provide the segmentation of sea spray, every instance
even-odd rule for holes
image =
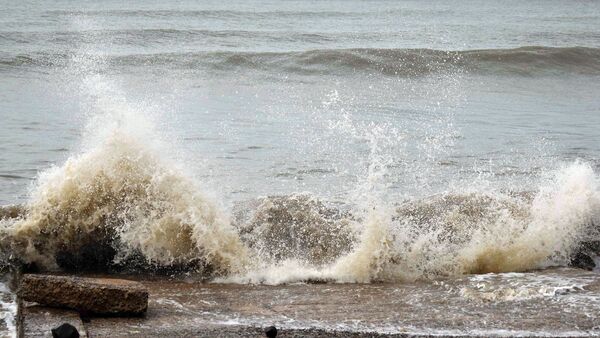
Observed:
[[[462,250],[460,254],[463,263],[462,272],[472,273],[520,271],[552,265],[567,265],[572,252],[578,249],[579,244],[583,241],[597,240],[599,235],[597,226],[600,215],[600,193],[598,179],[589,164],[575,163],[557,170],[549,179],[543,180],[542,185],[529,206],[524,219],[504,217],[499,219],[493,226],[476,232],[471,243]]]
[[[147,151],[143,145],[120,132],[116,132],[112,137],[99,146],[83,154],[70,158],[63,166],[51,169],[42,174],[27,206],[27,213],[23,219],[17,220],[7,232],[11,238],[13,251],[25,262],[34,262],[46,268],[56,268],[55,257],[61,252],[77,253],[82,246],[103,242],[114,247],[117,253],[116,259],[126,259],[130,254],[139,253],[151,264],[164,265],[187,265],[191,263],[207,264],[218,271],[227,272],[241,268],[246,250],[229,224],[227,217],[208,199],[200,193],[196,183],[169,167],[158,155]]]
[[[550,266],[566,266],[573,251],[578,249],[581,242],[597,240],[599,234],[597,226],[600,215],[600,192],[598,188],[598,178],[589,165],[579,162],[564,167],[550,174],[542,181],[538,193],[528,194],[493,191],[461,194],[448,194],[400,207],[398,221],[405,233],[411,234],[408,239],[396,245],[401,249],[396,259],[402,262],[398,267],[398,276],[406,274],[412,277],[425,277],[471,273],[522,271]],[[397,233],[404,232],[396,228]]]
[[[390,208],[386,204],[390,202],[383,199],[382,195],[387,189],[387,182],[385,178],[388,166],[393,162],[384,150],[385,145],[396,144],[395,133],[387,134],[388,130],[380,125],[374,125],[361,136],[367,141],[370,147],[366,177],[354,192],[354,199],[358,208],[363,213],[362,233],[359,241],[352,252],[338,260],[333,267],[336,279],[343,281],[362,282],[368,282],[379,279],[389,261],[391,241],[389,230],[391,218]]]
[[[352,252],[338,260],[333,267],[334,278],[338,281],[355,282],[360,282],[364,283],[379,280],[385,271],[386,265],[389,263],[391,246],[388,227],[389,223],[389,214],[384,213],[379,209],[375,207],[367,216],[365,223],[365,227],[356,248]]]

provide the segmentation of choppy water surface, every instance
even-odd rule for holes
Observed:
[[[326,197],[343,199],[364,178],[374,137],[387,145],[384,156],[392,162],[388,167],[393,198],[428,194],[446,189],[450,181],[471,181],[483,175],[486,180],[533,189],[531,177],[577,158],[584,158],[597,168],[600,115],[597,101],[600,69],[599,5],[594,2],[535,2],[503,1],[494,3],[463,1],[457,3],[304,1],[233,3],[212,2],[167,4],[159,2],[115,2],[61,1],[48,4],[25,2],[3,4],[0,14],[1,117],[0,200],[4,204],[26,200],[26,189],[39,171],[65,160],[80,144],[82,127],[90,115],[107,113],[108,105],[124,99],[141,115],[154,114],[162,134],[202,181],[227,202],[265,195],[309,191]],[[82,89],[86,75],[98,74],[97,88]],[[89,101],[103,94],[105,103],[91,108]]]
[[[566,264],[584,242],[598,240],[600,147],[600,3],[592,2],[461,1],[457,3],[294,1],[279,2],[197,3],[60,1],[49,3],[2,3],[0,16],[0,204],[26,204],[23,217],[0,220],[1,261],[33,262],[48,269],[58,269],[56,257],[78,256],[86,246],[101,244],[116,263],[191,268],[219,281],[274,284],[307,280],[350,282],[402,282],[492,272],[515,272]],[[555,287],[542,278],[535,288]],[[465,283],[463,297],[471,297],[474,291]],[[528,293],[527,285],[507,295]]]

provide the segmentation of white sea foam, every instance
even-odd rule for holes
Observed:
[[[17,315],[17,304],[15,295],[12,293],[4,283],[0,282],[0,322],[3,322],[6,327],[7,331],[6,332],[0,331],[0,336],[5,337],[17,337],[16,319]]]
[[[595,282],[595,278],[589,276],[563,277],[565,276],[540,275],[533,273],[504,273],[500,274],[489,274],[473,276],[469,278],[466,286],[462,287],[459,291],[461,296],[478,301],[489,302],[518,301],[525,301],[537,298],[551,298],[579,292],[584,290],[586,286]]]

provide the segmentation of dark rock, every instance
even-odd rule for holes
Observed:
[[[266,337],[270,338],[274,338],[277,337],[277,328],[274,326],[269,326],[271,327],[267,327],[264,332],[265,332]]]
[[[580,251],[576,255],[575,254],[571,260],[569,265],[572,267],[579,268],[587,270],[592,270],[594,269],[596,265],[594,261],[589,255],[584,253]]]
[[[114,260],[117,253],[111,240],[104,236],[98,236],[98,241],[82,240],[76,240],[78,243],[76,247],[62,248],[56,253],[55,259],[58,266],[63,270],[67,272],[76,272],[127,273],[147,273],[172,276],[173,275],[184,274],[190,271],[201,271],[208,276],[212,274],[214,270],[212,266],[207,264],[202,259],[190,260],[184,264],[174,264],[165,266],[153,263],[146,259],[141,252],[134,251],[126,257],[122,257],[117,261]]]
[[[53,338],[78,338],[80,337],[79,333],[75,327],[67,323],[64,323],[58,327],[51,330]]]
[[[90,318],[92,314],[89,311],[85,310],[79,310],[78,313],[82,322],[84,323],[88,323],[91,322],[91,318]]]
[[[142,314],[147,310],[148,298],[148,291],[141,283],[119,279],[93,278],[86,278],[71,276],[25,274],[22,278],[18,293],[23,300],[38,303],[42,305],[74,309],[86,313],[111,315],[130,314]]]
[[[201,259],[191,259],[186,263],[166,265],[161,265],[147,260],[142,253],[136,250],[131,250],[133,251],[126,256],[128,257],[121,258],[116,262],[112,262],[105,272],[112,273],[139,274],[145,274],[169,276],[185,275],[191,271],[196,272],[201,272],[202,275],[208,279],[215,271],[212,265]]]
[[[39,266],[34,262],[29,262],[31,263],[26,263],[22,265],[22,268],[23,272],[28,273],[36,273],[40,272]]]
[[[85,243],[75,250],[63,250],[58,252],[55,258],[58,266],[67,271],[107,271],[111,265],[116,254],[116,251],[108,241],[98,241]]]

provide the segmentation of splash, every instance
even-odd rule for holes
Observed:
[[[571,255],[585,241],[597,240],[599,236],[598,222],[600,215],[600,194],[597,177],[589,165],[582,163],[575,163],[558,170],[543,180],[538,192],[531,194],[521,194],[497,192],[456,194],[447,194],[431,198],[417,203],[411,202],[399,207],[394,227],[396,251],[393,260],[392,275],[401,278],[413,279],[443,275],[453,275],[479,273],[524,271],[551,266],[566,266]]]
[[[78,156],[72,157],[61,167],[52,169],[42,174],[27,206],[27,212],[24,218],[17,221],[8,231],[13,241],[13,248],[25,262],[34,262],[48,268],[56,268],[55,258],[61,251],[76,254],[85,246],[100,242],[108,244],[117,251],[117,259],[124,259],[138,251],[149,263],[163,265],[187,265],[193,262],[209,265],[220,271],[236,270],[244,256],[244,248],[229,224],[227,217],[206,197],[200,193],[196,183],[170,167],[138,141],[120,132],[116,132],[98,147]]]
[[[410,281],[460,275],[526,271],[554,266],[567,266],[573,253],[581,248],[583,242],[600,239],[600,192],[597,177],[589,165],[577,162],[550,174],[541,183],[539,191],[531,193],[518,193],[493,191],[479,192],[447,193],[399,203],[395,208],[374,207],[345,215],[342,223],[332,226],[331,221],[279,223],[289,216],[280,218],[281,211],[263,207],[255,209],[252,224],[256,219],[269,220],[261,225],[289,232],[283,237],[269,237],[269,241],[295,252],[292,243],[299,238],[313,238],[307,249],[321,245],[328,237],[321,235],[344,224],[347,228],[345,233],[352,246],[333,253],[334,259],[325,264],[318,264],[308,259],[309,255],[294,255],[283,257],[279,260],[264,260],[243,274],[235,274],[218,281],[276,284],[301,281],[346,282]],[[278,197],[276,201],[303,215],[294,218],[304,220],[318,211],[305,204],[303,209],[293,205],[299,201],[297,195],[284,198]],[[245,237],[263,238],[264,228],[255,232],[246,227]],[[335,241],[324,243],[334,248]]]
[[[73,65],[66,75],[67,81],[65,92],[77,93],[87,122],[83,134],[80,150],[67,159],[63,165],[51,168],[41,173],[32,189],[23,215],[14,221],[0,223],[0,243],[14,262],[33,263],[43,269],[70,268],[74,269],[103,268],[114,265],[156,267],[175,267],[213,274],[223,274],[240,271],[247,263],[247,251],[225,213],[203,190],[198,183],[175,158],[172,143],[166,142],[157,131],[161,127],[153,117],[165,107],[148,102],[129,100],[117,83],[97,73],[101,62],[74,55]]]

